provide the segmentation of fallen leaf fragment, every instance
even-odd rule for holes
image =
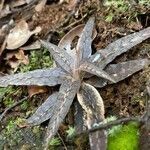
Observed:
[[[4,4],[4,2],[5,0],[1,0],[0,3],[0,13],[3,8]]]
[[[30,31],[27,23],[25,20],[23,20],[19,22],[10,32],[7,38],[7,49],[16,49],[18,48],[27,42],[30,37],[34,34],[36,34],[40,32],[41,31],[41,27],[36,27],[36,29],[32,31]]]
[[[31,98],[33,96],[40,93],[44,93],[48,91],[46,87],[42,86],[28,86],[28,93]]]
[[[45,5],[47,1],[48,0],[42,0],[36,5],[35,9],[37,12],[41,12]]]
[[[0,30],[0,56],[4,50],[6,46],[6,39],[8,34],[10,30],[13,26],[14,22],[13,20],[10,20],[8,24],[3,25]]]
[[[26,50],[31,50],[40,49],[41,47],[41,42],[39,42],[38,40],[34,42],[29,45],[22,47],[21,48],[21,49]]]
[[[30,62],[29,61],[28,56],[25,55],[23,50],[19,50],[19,51],[16,52],[16,51],[11,52],[6,54],[6,58],[5,59],[7,64],[9,64],[9,66],[12,66],[10,67],[15,69],[16,68],[22,63],[26,65]]]
[[[23,5],[26,4],[26,0],[14,0],[9,2],[11,3],[9,5],[14,8],[14,7],[18,7]]]
[[[0,12],[0,18],[2,18],[6,16],[11,13],[11,11],[9,5],[5,5],[4,7],[3,5],[3,8]]]

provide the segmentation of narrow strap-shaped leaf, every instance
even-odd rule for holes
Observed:
[[[91,55],[92,51],[91,47],[92,39],[93,30],[94,26],[94,22],[95,18],[93,17],[91,17],[86,24],[78,41],[77,48],[77,53],[81,53],[79,55],[81,61],[82,57],[83,59],[86,58],[87,58]]]
[[[57,106],[54,111],[54,113],[50,120],[47,130],[46,139],[46,145],[47,145],[49,141],[56,133],[60,125],[64,119],[67,114],[72,103],[75,96],[79,89],[80,85],[80,81],[67,80],[61,85],[60,90],[58,96],[58,98],[60,102]]]
[[[58,64],[60,66],[65,70],[70,73],[72,71],[72,67],[74,67],[74,61],[72,57],[65,51],[57,46],[51,43],[46,42],[41,40],[42,45],[47,48],[50,52],[54,59]]]
[[[95,126],[99,123],[103,121],[104,119],[104,106],[103,101],[98,91],[92,86],[88,84],[84,83],[83,83],[79,92],[77,95],[78,100],[82,107],[85,111],[87,115],[87,123],[88,129],[90,129]],[[99,149],[106,150],[107,144],[107,137],[104,129],[99,131],[94,132],[96,133],[90,133],[89,136],[91,150],[94,150]]]
[[[86,83],[82,83],[82,85],[79,92],[78,91],[77,97],[80,104],[85,111],[88,115],[92,115],[95,118],[99,120],[97,121],[100,121],[104,119],[104,106],[103,101],[98,91],[91,85]]]
[[[5,87],[9,85],[36,85],[41,86],[45,85],[50,86],[54,86],[58,84],[62,83],[62,82],[66,77],[66,73],[61,70],[63,69],[59,68],[54,68],[50,69],[39,69],[25,73],[20,73],[12,75],[8,75],[1,77],[0,78],[0,87]]]
[[[108,73],[114,78],[116,82],[118,82],[125,79],[126,78],[139,71],[144,68],[144,66],[148,65],[150,64],[150,60],[146,59],[139,59],[137,60],[133,60],[120,63],[116,64],[111,64],[104,70]],[[99,78],[95,76],[92,77],[88,80],[85,82],[88,83],[96,87],[100,87],[99,88],[106,86],[107,84],[111,84],[109,81],[109,83],[105,80],[101,78]]]
[[[112,77],[106,72],[93,64],[87,61],[84,61],[80,66],[80,70],[90,73],[99,77],[101,77],[108,80],[112,82],[114,82],[116,81],[112,78],[114,77]]]
[[[74,110],[75,108],[74,117],[74,123],[75,121],[74,125],[77,133],[79,133],[79,134],[85,130],[86,130],[86,126],[85,119],[84,111],[78,101],[75,101],[74,104]]]
[[[145,40],[149,38],[150,36],[150,27],[147,28],[140,31],[126,36],[119,39],[114,42],[109,44],[106,48],[98,51],[98,52],[91,56],[91,61],[96,63],[101,69],[102,67],[102,69],[114,59],[121,54],[128,51],[128,50]]]
[[[57,97],[58,97],[58,92],[55,93],[48,97],[46,101],[40,106],[32,116],[27,119],[28,124],[34,125],[38,125],[47,120],[50,119],[53,114],[53,113],[57,106],[60,102]]]

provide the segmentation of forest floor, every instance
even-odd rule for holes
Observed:
[[[65,1],[59,5],[59,1],[55,0],[56,1],[48,1],[40,11],[35,11],[35,5],[29,10],[23,10],[19,13],[14,15],[15,22],[19,22],[20,19],[25,18],[31,31],[38,26],[42,28],[41,32],[36,35],[32,36],[24,46],[29,44],[38,39],[45,39],[57,45],[61,38],[70,30],[77,25],[86,23],[90,16],[94,16],[96,19],[95,25],[97,32],[97,36],[92,43],[92,47],[94,51],[104,48],[110,43],[124,36],[143,29],[150,26],[150,9],[148,1],[141,1],[137,4],[126,1],[115,1],[112,6],[109,1],[105,0],[105,5],[100,3],[96,0],[81,1],[76,5],[69,1]],[[27,97],[27,99],[23,102],[9,111],[4,117],[0,125],[0,149],[10,150],[19,149],[23,150],[30,149],[40,149],[44,135],[47,122],[46,122],[39,126],[33,127],[23,127],[22,121],[34,112],[37,108],[48,96],[53,90],[48,87],[25,87],[10,86],[6,88],[0,88],[0,113],[4,112],[5,109],[9,107],[14,103],[21,100],[22,98]],[[146,95],[145,92],[146,83],[150,75],[150,68],[148,67],[141,71],[116,84],[107,86],[101,89],[98,89],[104,101],[105,109],[105,117],[116,116],[117,118],[143,115],[145,108]],[[42,68],[51,67],[53,62],[51,57],[46,49],[40,49],[26,50],[19,48],[14,51],[4,49],[0,57],[0,74],[6,74],[30,71],[35,69]],[[86,141],[77,139],[73,141],[67,141],[66,139],[68,128],[74,125],[71,117],[66,117],[66,121],[61,126],[59,130],[59,135],[62,137],[55,138],[52,144],[52,148],[56,150],[55,145],[62,145],[62,140],[63,140],[68,149],[84,149],[88,149]],[[133,50],[126,53],[116,58],[113,63],[136,59],[137,58],[146,58],[150,57],[150,41],[149,39],[134,47]],[[3,21],[0,24],[2,28]]]

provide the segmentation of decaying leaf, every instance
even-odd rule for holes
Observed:
[[[47,1],[48,0],[42,0],[36,5],[35,9],[37,12],[41,12],[45,5]]]
[[[77,37],[79,38],[78,47],[76,48],[80,49],[83,41],[88,43],[85,43],[90,45],[87,50],[86,47],[81,47],[85,49],[81,51],[84,52],[82,53],[86,53],[86,51],[92,51],[91,48],[91,44],[92,40],[96,37],[97,33],[95,29],[93,29],[94,27],[94,18],[93,18],[88,22],[87,23],[85,27],[85,30],[84,28],[84,24],[83,26],[82,24],[77,26],[68,32],[60,41],[58,45],[58,47],[65,49],[67,52],[69,54],[74,58],[76,54],[75,47],[73,48],[71,48],[72,43],[75,38]],[[85,40],[86,35],[89,38]],[[87,40],[91,39],[90,40],[90,41]],[[89,28],[90,25],[90,29]],[[83,28],[84,30],[83,32]],[[91,31],[89,30],[91,29]],[[79,49],[78,51],[80,51]],[[84,55],[86,54],[82,54]]]
[[[27,57],[22,50],[18,50],[20,51],[15,51],[7,53],[6,56],[5,60],[7,61],[5,62],[11,66],[11,68],[15,68],[14,69],[18,67],[21,63],[26,65],[27,64],[29,63],[28,55]]]
[[[31,98],[33,96],[40,93],[44,93],[48,91],[48,89],[44,86],[28,86],[28,93]]]
[[[34,34],[36,34],[40,32],[41,31],[41,27],[36,27],[36,29],[32,31],[30,31],[27,23],[25,20],[21,20],[10,32],[8,36],[6,41],[7,43],[7,49],[16,49],[18,48],[27,42],[30,37]]]
[[[71,48],[71,45],[73,41],[75,38],[76,37],[80,37],[83,29],[84,27],[84,25],[79,25],[77,26],[68,32],[60,41],[58,45],[58,47],[59,47],[66,50],[68,54],[72,56],[73,58],[75,55],[75,50]]]
[[[0,55],[1,55],[6,46],[7,36],[8,35],[10,30],[13,26],[14,22],[15,21],[11,20],[8,22],[8,24],[2,26],[0,30]],[[1,27],[1,23],[0,25]]]
[[[1,0],[0,3],[0,13],[3,8],[5,0]]]
[[[41,47],[41,42],[39,42],[38,40],[34,42],[29,45],[21,47],[20,49],[27,50],[31,50],[40,49]]]
[[[22,5],[26,4],[26,0],[12,0],[11,2],[10,0],[9,6],[10,4],[11,8],[18,7]]]
[[[68,9],[71,10],[75,11],[76,7],[78,7],[78,6],[81,1],[82,0],[70,0],[69,4]]]
[[[6,16],[11,13],[11,11],[9,5],[5,5],[4,7],[3,5],[3,8],[0,12],[0,18],[2,18]]]

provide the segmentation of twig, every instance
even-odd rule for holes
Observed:
[[[85,18],[86,18],[88,14],[85,14],[82,18],[76,21],[65,27],[64,27],[63,31],[65,31],[79,23]]]
[[[65,31],[76,25],[81,22],[83,21],[81,20],[84,20],[88,15],[92,15],[92,13],[96,10],[92,10],[90,11],[83,16],[82,17],[82,18],[76,21],[65,27],[64,27],[63,31]]]
[[[19,101],[15,103],[11,106],[5,109],[5,110],[0,116],[0,123],[2,120],[8,112],[9,111],[18,105],[24,102],[28,97],[26,97],[24,98]]]
[[[57,133],[57,134],[61,141],[63,145],[65,150],[68,150],[62,138],[58,132]]]
[[[98,130],[111,128],[113,126],[126,123],[132,121],[143,123],[144,122],[143,118],[139,117],[131,117],[127,118],[124,118],[113,121],[107,123],[101,124],[88,130],[86,130],[75,136],[78,136],[82,134],[89,134],[89,133],[98,131]]]

